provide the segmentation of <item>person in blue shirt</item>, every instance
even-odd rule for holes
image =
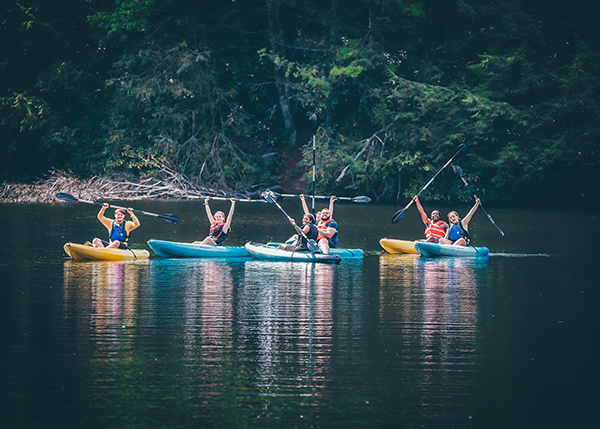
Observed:
[[[460,245],[465,246],[470,245],[470,238],[468,230],[468,225],[473,215],[479,206],[480,204],[480,199],[476,199],[476,203],[471,209],[465,217],[461,219],[456,211],[452,211],[448,214],[449,226],[445,236],[439,240],[439,244],[443,244]]]

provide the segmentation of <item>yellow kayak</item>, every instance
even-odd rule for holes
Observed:
[[[138,259],[149,259],[149,252],[146,250],[98,248],[91,246],[72,243],[66,243],[63,248],[67,254],[75,260],[99,261],[103,260],[108,261],[133,260]]]
[[[385,251],[391,254],[418,254],[414,247],[414,241],[401,240],[397,239],[383,238],[379,242]]]

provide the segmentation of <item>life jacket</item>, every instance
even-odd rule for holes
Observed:
[[[112,228],[109,234],[109,239],[112,243],[112,241],[118,241],[122,243],[127,243],[130,237],[126,230],[125,226],[127,221],[123,221],[120,225],[113,221]]]
[[[319,232],[319,234],[317,238],[317,241],[321,239],[326,237],[320,234],[326,232],[328,228],[328,224],[333,221],[333,225],[332,227],[336,229],[336,231],[332,237],[328,239],[332,245],[337,245],[338,239],[338,227],[336,222],[331,218],[326,221],[319,221],[317,228]]]
[[[319,235],[317,227],[313,223],[309,223],[309,231],[306,235],[307,239],[310,240],[315,240],[317,239]],[[299,246],[303,248],[308,248],[308,244],[306,239],[301,235],[299,234],[295,245]]]
[[[210,231],[210,235],[214,240],[217,245],[219,245],[223,243],[227,237],[229,232],[231,231],[231,227],[227,233],[223,231],[223,227],[225,223],[214,222],[211,224]]]
[[[468,231],[466,231],[462,225],[460,219],[459,222],[455,224],[450,224],[449,228],[448,237],[450,241],[454,242],[462,237],[467,241],[467,245],[470,241],[470,237]]]
[[[446,223],[445,222],[441,220],[436,222],[431,221],[430,220],[425,232],[426,236],[426,239],[433,237],[439,240],[440,238],[444,238],[445,234],[446,231],[443,229],[441,225]]]

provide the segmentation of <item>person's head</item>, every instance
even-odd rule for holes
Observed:
[[[320,213],[321,213],[320,219],[323,220],[328,220],[330,217],[330,213],[329,208],[323,208]]]
[[[440,220],[441,217],[440,214],[439,210],[433,210],[431,213],[431,220],[435,222]]]
[[[456,211],[452,211],[448,213],[448,218],[451,224],[452,223],[457,223],[460,219],[457,212]]]
[[[224,212],[220,211],[217,211],[213,216],[215,221],[221,223],[223,223],[225,220],[225,216]]]
[[[305,225],[315,222],[314,221],[314,217],[312,214],[308,213],[309,214],[304,214],[303,218],[302,218],[304,226]]]
[[[126,210],[121,208],[119,208],[115,210],[115,221],[118,223],[122,223],[124,219],[126,214]]]

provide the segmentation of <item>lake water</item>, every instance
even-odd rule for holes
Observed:
[[[341,226],[341,247],[359,247],[368,252],[364,259],[335,265],[228,260],[153,259],[133,262],[75,262],[68,259],[61,248],[66,241],[80,242],[107,235],[96,218],[97,207],[79,203],[0,205],[5,244],[0,249],[0,320],[3,332],[0,348],[0,428],[575,428],[594,427],[598,398],[598,287],[595,246],[585,225],[596,225],[595,211],[541,211],[486,208],[506,234],[503,238],[480,210],[469,224],[475,244],[490,247],[491,257],[479,259],[438,259],[382,254],[379,238],[421,239],[424,229],[414,206],[398,224],[391,224],[390,217],[400,207],[351,204],[336,204],[334,216]],[[183,220],[175,225],[141,214],[142,226],[133,233],[132,247],[146,247],[148,238],[189,241],[205,237],[209,226],[201,202],[131,202],[136,209],[179,215]],[[284,240],[295,232],[275,205],[238,203],[228,245]],[[301,219],[298,201],[283,201],[283,208],[292,216]],[[469,207],[441,207],[443,213],[456,208],[464,216]],[[213,202],[213,208],[227,211],[228,203]]]

